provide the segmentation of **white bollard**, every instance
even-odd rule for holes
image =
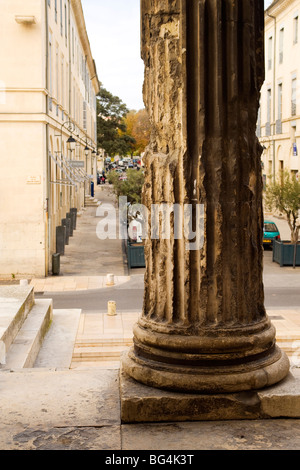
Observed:
[[[115,285],[114,280],[114,275],[112,274],[108,274],[106,277],[106,286],[111,286]]]
[[[108,315],[111,316],[115,316],[117,315],[116,310],[116,302],[114,301],[108,301]]]
[[[24,279],[22,279],[21,281],[20,279],[20,284],[21,286],[25,286],[28,285],[28,280]]]

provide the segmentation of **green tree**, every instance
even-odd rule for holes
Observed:
[[[133,143],[134,145],[134,138],[130,135],[127,134],[127,130],[124,118],[129,112],[126,106],[119,97],[113,95],[102,86],[101,87],[97,99],[97,139],[98,147],[103,148],[110,157],[117,155],[126,155],[130,150]]]
[[[299,215],[300,203],[300,183],[296,178],[296,176],[287,171],[278,173],[276,180],[267,185],[265,199],[267,209],[271,210],[275,209],[286,215],[288,224],[291,232],[291,242],[294,244],[298,243],[300,227]]]
[[[108,182],[113,185],[113,191],[117,197],[122,196],[126,196],[129,204],[140,204],[141,202],[142,190],[144,182],[144,174],[142,170],[136,171],[138,170],[130,169],[126,171],[127,180],[120,180],[118,173],[113,171],[108,174]]]

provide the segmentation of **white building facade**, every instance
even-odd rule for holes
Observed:
[[[261,99],[258,117],[257,134],[264,149],[262,157],[263,174],[264,180],[268,182],[268,177],[274,180],[280,170],[287,170],[298,176],[300,169],[300,103],[299,99],[300,87],[300,33],[299,29],[300,9],[300,0],[275,0],[265,12],[265,81],[261,91]]]
[[[2,46],[0,50],[0,159],[1,163],[0,184],[0,275],[5,277],[16,276],[47,276],[51,271],[52,255],[57,252],[57,230],[72,208],[79,212],[84,205],[85,196],[91,192],[91,182],[96,183],[97,137],[96,96],[99,91],[99,82],[87,35],[81,0],[0,0],[0,34]]]

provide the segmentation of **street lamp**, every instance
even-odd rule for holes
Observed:
[[[86,146],[84,150],[86,158],[88,155],[90,150],[88,146],[86,144]]]
[[[76,141],[73,137],[72,134],[67,141],[67,143],[69,146],[69,148],[71,152],[75,150],[76,146]]]

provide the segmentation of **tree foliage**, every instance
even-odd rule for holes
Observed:
[[[107,154],[112,157],[116,155],[125,155],[130,152],[131,148],[134,143],[134,138],[130,135],[127,132],[126,124],[124,119],[129,111],[126,106],[119,97],[113,95],[102,86],[101,87],[97,99],[97,137],[98,147],[104,149]]]
[[[128,169],[126,173],[127,179],[125,180],[119,180],[119,174],[112,170],[108,175],[108,182],[113,185],[113,191],[117,197],[122,196],[126,196],[129,204],[140,204],[141,202],[142,189],[144,182],[144,174],[142,170],[137,171],[133,169]]]
[[[132,154],[140,155],[145,149],[149,142],[150,138],[150,124],[147,112],[145,109],[142,109],[137,112],[133,110],[129,112],[126,116],[124,120],[125,125],[127,129],[127,133],[132,137],[134,141],[132,145]]]
[[[287,171],[279,173],[275,181],[267,185],[265,201],[267,209],[271,210],[275,209],[285,214],[288,222],[291,233],[291,243],[297,243],[299,237],[300,225],[299,217],[300,203],[300,183],[296,178],[296,176]]]

